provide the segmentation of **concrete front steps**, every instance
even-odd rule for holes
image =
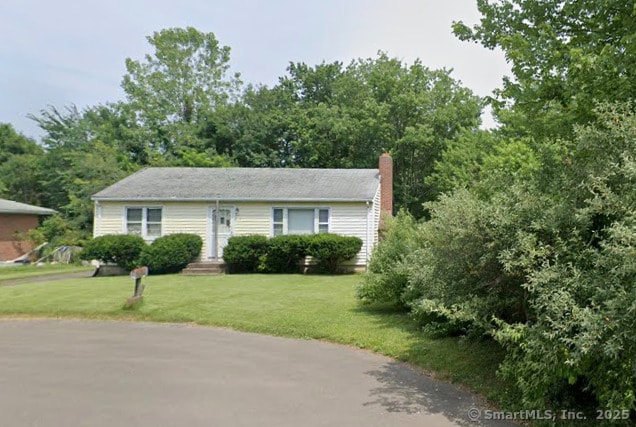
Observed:
[[[221,261],[204,261],[202,262],[196,262],[188,264],[186,268],[182,270],[181,274],[188,275],[219,275],[225,273],[226,264]]]

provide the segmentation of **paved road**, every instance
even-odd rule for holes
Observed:
[[[329,426],[364,427],[387,426],[513,426],[505,422],[473,423],[468,420],[467,410],[477,404],[473,396],[445,383],[435,381],[395,361],[363,351],[316,341],[296,340],[186,325],[60,320],[0,320],[0,417],[3,425],[14,427],[82,427],[141,426],[166,427],[257,426],[296,427]]]

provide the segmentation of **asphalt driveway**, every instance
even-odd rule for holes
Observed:
[[[40,276],[32,276],[15,279],[11,279],[5,280],[0,279],[0,286],[13,286],[27,283],[44,282],[73,279],[80,278],[88,278],[93,276],[93,270],[88,271],[70,272],[58,273],[54,273],[44,274]]]
[[[446,383],[436,381],[395,361],[363,351],[317,341],[296,340],[186,325],[62,320],[0,320],[0,417],[3,425],[15,427],[38,426],[48,427],[175,426],[294,426],[365,426],[514,426],[507,421],[476,423],[469,419],[468,412],[473,406],[482,409],[475,397]],[[472,410],[471,415],[479,414],[479,410]]]

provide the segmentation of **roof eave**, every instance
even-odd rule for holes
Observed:
[[[97,202],[180,202],[216,202],[217,200],[220,202],[359,202],[361,203],[373,201],[373,197],[363,198],[219,198],[163,198],[149,197],[145,198],[97,197],[93,196],[91,199]]]
[[[58,212],[54,210],[46,211],[38,211],[18,210],[0,210],[0,214],[6,214],[27,215],[36,215],[40,216],[53,215]]]

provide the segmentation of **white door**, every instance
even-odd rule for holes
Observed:
[[[211,209],[211,226],[210,247],[211,249],[210,258],[215,259],[220,259],[223,255],[223,248],[228,244],[228,239],[232,236],[234,217],[233,213],[235,209],[227,207],[220,207],[217,212],[216,206]]]

